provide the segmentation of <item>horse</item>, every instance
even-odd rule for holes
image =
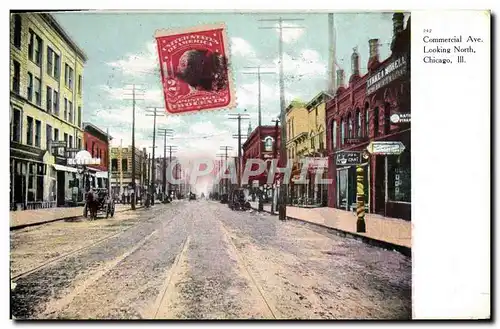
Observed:
[[[93,190],[89,190],[91,191],[87,192],[86,199],[87,208],[89,213],[90,219],[91,220],[95,220],[97,216],[98,204],[99,202],[96,195]]]

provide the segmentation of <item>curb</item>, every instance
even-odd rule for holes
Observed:
[[[60,218],[48,220],[44,221],[18,225],[10,227],[10,231],[13,231],[29,227],[37,226],[46,224],[58,221],[69,220],[76,219],[82,217],[82,215],[77,215],[79,216],[71,216]],[[116,213],[127,212],[125,211],[130,211],[133,209],[122,209],[124,210],[115,211]],[[136,211],[137,210],[145,207],[143,206],[139,206],[141,207],[136,207]]]
[[[342,230],[321,224],[312,222],[305,220],[297,218],[289,217],[287,215],[287,220],[294,220],[303,223],[309,224],[323,228],[339,236],[352,238],[367,244],[384,249],[389,250],[393,250],[398,252],[410,258],[411,258],[411,248],[409,247],[399,245],[385,241],[380,240],[365,236],[352,232]],[[272,214],[268,211],[264,210],[265,213]],[[252,207],[252,209],[258,211],[257,208]]]

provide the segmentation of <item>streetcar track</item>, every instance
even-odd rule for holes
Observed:
[[[132,248],[127,251],[123,254],[111,261],[101,266],[102,267],[90,277],[84,281],[61,299],[57,300],[54,307],[48,309],[44,312],[46,316],[47,315],[60,311],[65,307],[71,303],[74,299],[76,297],[86,290],[90,286],[114,268],[124,260],[130,256],[134,253],[148,241],[153,236],[159,232],[156,230],[144,238],[139,242]]]
[[[31,269],[11,277],[11,282],[14,282],[16,280],[21,279],[33,273],[40,271],[57,262],[84,251],[103,243],[122,234],[131,229],[136,227],[141,224],[157,217],[158,216],[151,216],[143,220],[139,220],[136,224],[131,225],[124,229],[110,235],[104,237],[93,243],[86,245],[74,250],[49,260]]]
[[[168,270],[167,279],[165,280],[159,295],[156,300],[153,308],[154,312],[151,317],[153,319],[157,319],[160,309],[165,309],[165,307],[162,308],[162,305],[164,302],[165,297],[169,295],[167,293],[171,285],[172,281],[176,274],[177,274],[178,268],[181,263],[181,259],[183,259],[186,252],[188,248],[190,240],[190,236],[188,236],[183,243],[180,253],[177,255],[172,267]]]
[[[223,231],[227,237],[227,240],[234,250],[234,253],[238,259],[248,275],[257,289],[261,297],[274,319],[277,319],[276,314],[278,313],[275,308],[271,303],[270,304],[264,294],[263,288],[259,285],[257,281],[251,273],[242,254],[238,250],[233,241],[231,236],[223,223],[219,219],[219,222]]]

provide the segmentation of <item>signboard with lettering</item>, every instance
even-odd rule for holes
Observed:
[[[101,159],[99,158],[81,159],[74,158],[71,158],[67,159],[67,164],[70,165],[100,165],[101,163]]]
[[[307,159],[309,167],[310,168],[314,169],[323,168],[327,168],[328,166],[328,158],[322,157],[309,157]]]
[[[51,147],[54,148],[59,148],[66,147],[67,143],[63,141],[59,141],[57,142],[54,141],[50,142]]]
[[[378,141],[376,142],[371,142],[367,147],[367,149],[370,154],[383,155],[398,155],[402,153],[405,149],[405,146],[399,141]]]
[[[358,151],[342,151],[344,152],[337,153],[335,157],[336,165],[349,166],[354,165],[358,165],[362,163],[362,152]]]
[[[411,121],[411,113],[394,113],[390,116],[390,120],[391,122],[396,124],[401,123],[410,123]]]
[[[366,88],[366,94],[369,95],[373,93],[379,89],[387,85],[391,82],[403,76],[407,73],[407,62],[408,60],[406,56],[401,56],[393,60],[388,63],[367,79]]]
[[[67,148],[66,151],[67,152],[73,153],[78,152],[81,150],[78,148]]]

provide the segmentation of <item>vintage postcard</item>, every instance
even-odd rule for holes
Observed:
[[[467,79],[468,89],[480,92],[477,75],[489,73],[489,66],[471,67],[472,63],[489,63],[490,13],[465,11],[453,14],[404,11],[232,12],[86,11],[10,12],[10,307],[12,319],[110,320],[151,319],[227,320],[231,319],[328,320],[362,319],[407,320],[421,318],[490,318],[490,286],[477,284],[476,291],[456,289],[450,303],[433,296],[451,282],[436,265],[420,266],[443,250],[429,245],[434,236],[450,236],[458,217],[433,218],[422,214],[432,206],[449,211],[460,204],[441,202],[441,198],[459,189],[467,196],[473,191],[444,184],[454,160],[416,179],[420,160],[437,161],[464,154],[467,144],[462,144],[462,154],[453,152],[411,155],[419,150],[419,140],[446,128],[455,117],[441,114],[447,109],[457,111],[467,91],[458,87],[447,95],[448,107],[437,103],[449,84]],[[472,245],[482,263],[472,267],[477,273],[460,282],[489,282],[486,244]],[[476,216],[467,228],[487,243],[489,231]],[[475,102],[475,119],[463,131],[481,131],[478,117],[487,105]],[[415,195],[432,194],[435,201],[415,211]],[[442,143],[433,138],[425,147],[429,152]],[[427,234],[424,223],[432,223],[434,229]],[[449,257],[451,269],[462,266]],[[418,135],[411,130],[420,121]]]

